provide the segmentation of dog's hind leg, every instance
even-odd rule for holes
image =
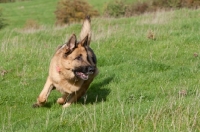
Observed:
[[[37,99],[37,103],[34,104],[33,107],[37,107],[41,106],[46,103],[48,97],[50,93],[54,87],[52,82],[49,77],[48,77],[43,89],[40,94],[38,98]]]

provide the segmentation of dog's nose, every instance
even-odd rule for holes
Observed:
[[[93,66],[88,66],[87,69],[88,72],[94,72],[95,71],[95,67]]]

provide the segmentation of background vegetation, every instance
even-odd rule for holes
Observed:
[[[56,103],[57,98],[61,96],[59,92],[53,91],[45,107],[34,109],[31,107],[44,85],[48,72],[48,68],[50,60],[57,46],[63,44],[72,33],[80,33],[81,23],[76,23],[69,25],[58,27],[54,26],[55,20],[54,12],[56,8],[57,1],[40,0],[29,1],[12,3],[0,4],[0,7],[3,8],[4,16],[8,21],[9,25],[0,30],[0,131],[4,132],[15,131],[100,131],[104,132],[111,131],[115,132],[118,131],[124,132],[129,131],[167,131],[171,132],[184,131],[200,131],[200,114],[199,116],[200,102],[199,82],[200,74],[199,53],[200,32],[199,21],[200,9],[192,10],[187,8],[168,11],[164,10],[126,18],[107,18],[101,17],[92,19],[92,25],[93,33],[91,46],[95,52],[97,56],[100,73],[91,85],[87,93],[80,101],[66,109],[64,109]],[[101,12],[102,3],[98,1],[88,1]]]
[[[56,25],[61,25],[70,23],[75,22],[79,22],[85,18],[85,16],[89,15],[89,16],[93,17],[95,16],[99,16],[99,15],[98,11],[93,9],[92,6],[89,5],[89,3],[83,0],[60,0],[58,3],[57,8],[55,12],[56,18]]]
[[[188,8],[195,9],[199,7],[200,7],[200,1],[198,0],[152,0],[134,1],[130,1],[114,0],[116,1],[111,1],[106,4],[104,10],[104,15],[110,17],[123,17],[121,16],[128,17],[138,15],[150,12],[155,12],[161,10],[168,10],[184,8]]]

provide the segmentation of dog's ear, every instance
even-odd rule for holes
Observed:
[[[91,35],[91,23],[90,16],[86,16],[86,17],[83,23],[80,35],[80,40],[84,40],[87,36],[87,45],[89,46],[90,45]]]
[[[76,40],[76,36],[77,35],[73,34],[68,41],[65,46],[65,53],[71,53],[72,52],[75,47],[76,49],[77,38]]]
[[[74,50],[72,49],[76,48],[76,35],[74,33],[70,38],[68,42],[67,41],[65,48],[66,46],[66,50]]]
[[[83,46],[89,46],[89,44],[88,35],[82,40],[81,41],[79,44],[81,44]]]

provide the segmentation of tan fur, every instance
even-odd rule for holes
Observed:
[[[76,101],[83,95],[84,95],[88,88],[90,84],[98,73],[98,70],[96,66],[96,59],[95,55],[91,49],[89,47],[90,42],[91,38],[91,29],[90,20],[88,16],[84,21],[80,35],[81,41],[77,43],[76,37],[77,36],[73,34],[70,38],[68,42],[62,46],[63,47],[58,48],[51,61],[49,69],[49,75],[43,89],[39,95],[38,99],[37,97],[37,102],[32,106],[36,107],[41,106],[46,102],[49,95],[52,89],[55,88],[62,93],[62,97],[58,98],[57,103],[61,104],[64,106],[62,107],[67,107],[72,103]]]
[[[89,17],[86,18],[88,19],[85,19],[84,23],[83,21],[82,29],[80,35],[80,40],[83,40],[88,34],[88,39],[89,41],[88,42],[92,41],[91,40],[91,22],[90,24],[91,21]]]

